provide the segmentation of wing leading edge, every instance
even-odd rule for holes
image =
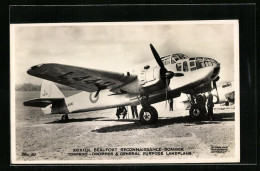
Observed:
[[[81,90],[89,92],[92,92],[108,88],[111,89],[122,86],[126,84],[131,82],[137,78],[137,76],[127,76],[122,73],[113,72],[101,70],[85,68],[66,65],[51,63],[47,64],[42,64],[31,67],[27,72],[30,75],[51,81],[64,85]]]

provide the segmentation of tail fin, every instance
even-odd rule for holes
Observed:
[[[52,105],[49,105],[43,108],[42,107],[42,111],[46,114],[66,113],[68,113],[68,109],[67,108],[64,100],[65,96],[63,94],[56,85],[52,82],[45,80],[44,79],[42,83],[41,90],[40,99],[44,99],[48,98]]]
[[[45,114],[56,114],[69,113],[68,109],[65,102],[65,97],[55,84],[49,81],[44,80],[42,83],[40,98],[32,99],[24,102],[24,104],[25,106],[40,107],[44,113]]]
[[[41,91],[40,98],[64,98],[64,95],[63,94],[54,83],[46,80],[43,80],[41,88]]]

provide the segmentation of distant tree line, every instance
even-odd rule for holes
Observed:
[[[22,84],[18,84],[15,86],[15,90],[18,91],[40,91],[41,89],[41,85],[34,84],[30,83],[26,83]],[[72,91],[77,89],[72,88],[67,86],[61,85],[56,84],[61,91]]]

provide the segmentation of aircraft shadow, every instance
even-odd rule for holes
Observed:
[[[66,122],[65,122],[61,120],[57,120],[50,122],[44,124],[61,124],[73,122],[78,122],[93,121],[99,119],[105,118],[103,117],[97,117],[95,118],[84,118],[70,119]]]
[[[133,120],[132,122],[134,123],[131,123],[123,125],[117,125],[105,127],[98,129],[90,131],[92,132],[105,133],[110,132],[129,131],[129,130],[142,129],[156,128],[174,124],[185,124],[185,126],[191,126],[207,124],[218,124],[225,121],[234,121],[234,113],[221,113],[223,114],[214,115],[214,121],[206,121],[208,120],[203,121],[199,121],[193,120],[188,116],[179,117],[171,118],[159,118],[157,122],[155,124],[149,125],[143,125],[137,120]],[[107,121],[105,120],[99,120],[102,121]]]

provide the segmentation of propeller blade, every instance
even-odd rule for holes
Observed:
[[[150,45],[150,49],[151,47],[152,52],[157,63],[160,67],[161,68],[165,70],[166,70],[166,69],[159,55],[151,43]]]
[[[165,111],[167,107],[167,96],[168,90],[167,90],[169,82],[169,79],[166,78],[166,83],[167,87],[166,88],[166,92],[165,105]]]
[[[160,67],[162,72],[162,75],[161,76],[165,78],[166,78],[166,85],[168,86],[170,79],[175,76],[176,77],[180,77],[185,75],[182,73],[175,73],[171,71],[168,71],[165,67],[159,55],[156,50],[152,44],[150,44],[150,47],[154,57],[157,63]],[[167,95],[167,88],[166,90],[166,97]],[[167,102],[167,99],[166,100]]]

